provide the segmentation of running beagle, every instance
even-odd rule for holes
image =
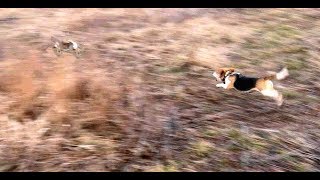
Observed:
[[[250,77],[245,76],[237,72],[236,73],[234,68],[220,68],[214,72],[213,75],[216,79],[218,81],[223,82],[218,84],[217,83],[216,87],[221,87],[225,89],[231,89],[233,88],[240,91],[250,91],[255,90],[260,92],[265,96],[271,97],[272,98],[276,101],[278,106],[281,106],[283,102],[283,95],[273,88],[273,84],[271,80],[275,79],[280,80],[284,79],[285,78],[289,75],[288,69],[287,68],[283,68],[280,72],[264,77],[260,78]]]

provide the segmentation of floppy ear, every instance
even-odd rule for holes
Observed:
[[[225,70],[223,69],[219,69],[218,74],[221,76],[219,77],[223,77],[225,73]]]
[[[225,73],[225,76],[230,74],[234,72],[235,69],[233,68],[228,68]]]

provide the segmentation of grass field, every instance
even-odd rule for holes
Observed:
[[[0,171],[207,171],[320,171],[320,166],[320,39],[320,9],[0,9]],[[231,66],[243,74],[253,76],[263,76],[269,71],[278,71],[284,66],[288,67],[290,75],[287,79],[275,82],[275,86],[285,97],[284,105],[279,108],[274,101],[255,92],[244,93],[233,90],[227,91],[215,87],[216,82],[211,75],[214,69],[223,66]],[[64,39],[71,39],[79,43],[82,49],[81,58],[76,58],[67,52],[58,57],[52,50],[52,36]]]

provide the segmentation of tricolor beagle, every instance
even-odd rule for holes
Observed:
[[[220,68],[214,72],[213,75],[216,79],[218,81],[223,82],[218,84],[217,83],[216,87],[221,87],[225,89],[230,89],[235,88],[236,90],[243,91],[250,91],[255,90],[260,92],[265,96],[271,97],[275,100],[276,100],[278,106],[281,106],[283,102],[283,95],[273,88],[273,84],[271,80],[275,79],[280,80],[284,79],[285,78],[289,75],[287,68],[283,68],[280,72],[264,77],[260,78],[251,77],[247,77],[237,72],[236,73],[234,68]]]

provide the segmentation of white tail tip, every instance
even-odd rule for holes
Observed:
[[[281,71],[276,74],[276,79],[279,80],[285,79],[288,75],[289,77],[289,72],[287,68],[283,68]]]

